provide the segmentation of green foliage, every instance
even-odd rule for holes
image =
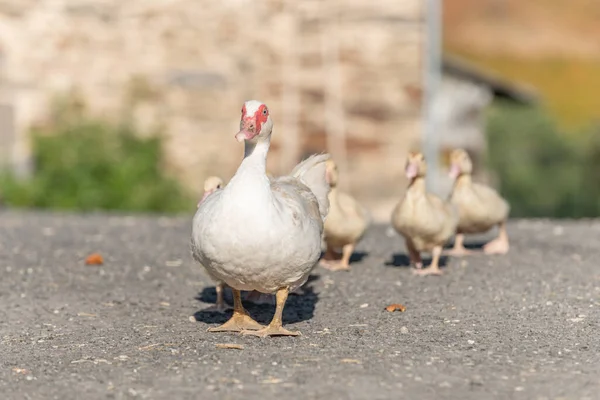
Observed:
[[[93,210],[113,210],[155,212],[174,212],[192,209],[195,203],[188,198],[176,181],[165,176],[161,168],[161,141],[158,137],[140,138],[128,126],[118,126],[78,117],[74,119],[61,120],[56,127],[34,131],[32,136],[36,172],[31,180],[24,182],[18,181],[5,173],[0,179],[0,192],[8,206],[88,211]]]
[[[522,107],[500,102],[493,107],[488,117],[489,165],[498,175],[501,191],[511,204],[511,217],[546,217],[567,218],[596,217],[600,215],[600,132],[584,132],[573,134],[567,134],[559,131],[555,122],[542,110]]]

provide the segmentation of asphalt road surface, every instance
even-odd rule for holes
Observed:
[[[350,272],[331,272],[317,267],[302,296],[290,296],[284,315],[285,327],[303,332],[301,337],[261,338],[206,332],[207,328],[224,321],[226,316],[201,311],[215,301],[214,285],[189,253],[190,217],[130,217],[123,215],[64,215],[0,212],[0,398],[7,399],[310,399],[600,399],[600,221],[512,221],[508,227],[513,246],[508,256],[482,256],[447,260],[444,276],[414,277],[406,264],[403,242],[384,226],[373,227],[362,241]],[[247,307],[259,322],[269,322],[275,307],[269,305]],[[96,251],[105,258],[102,266],[85,266],[85,257]],[[392,302],[404,304],[406,312],[388,312],[383,309]],[[241,344],[241,349],[220,348],[217,344]]]

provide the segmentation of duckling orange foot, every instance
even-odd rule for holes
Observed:
[[[433,275],[438,276],[443,274],[442,270],[438,268],[429,267],[427,268],[415,269],[413,270],[413,274],[421,276]]]
[[[202,310],[204,312],[211,312],[224,313],[228,310],[232,309],[233,308],[225,303],[221,303],[221,304],[218,303],[213,305]]]
[[[265,327],[254,320],[248,315],[242,314],[235,314],[226,322],[224,324],[217,327],[210,328],[206,331],[211,332],[240,332],[254,330],[260,330]]]
[[[241,335],[249,335],[261,337],[263,338],[269,336],[298,336],[302,334],[298,331],[290,331],[286,329],[281,326],[276,326],[270,325],[259,330],[243,330]]]
[[[328,262],[325,264],[321,264],[322,267],[331,271],[341,271],[339,270],[349,271],[350,269],[349,265],[343,263],[338,261],[339,262]]]
[[[493,240],[485,245],[484,245],[483,249],[485,254],[504,254],[508,253],[509,248],[509,244],[507,240],[504,240],[499,238]]]
[[[224,290],[225,286],[223,282],[216,285],[216,291],[217,297],[216,302],[214,305],[207,308],[202,311],[207,312],[211,312],[224,313],[228,310],[233,308],[225,303],[223,295]]]
[[[464,247],[464,234],[457,234],[455,238],[455,241],[454,245],[452,249],[445,253],[451,256],[463,256],[471,254],[473,254],[473,252],[469,250]]]
[[[464,256],[473,254],[473,251],[467,249],[463,247],[461,248],[452,248],[452,249],[445,252],[445,254],[452,256]]]

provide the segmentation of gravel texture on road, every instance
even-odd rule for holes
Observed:
[[[214,284],[190,256],[191,217],[159,217],[94,214],[88,215],[0,212],[0,398],[8,400],[29,399],[327,399],[600,399],[600,239],[600,220],[573,221],[515,220],[508,225],[513,247],[507,256],[475,256],[447,259],[444,276],[417,277],[407,267],[403,241],[385,226],[373,226],[360,245],[350,272],[333,272],[317,267],[302,296],[290,296],[284,314],[285,327],[303,332],[301,337],[260,338],[205,332],[208,327],[223,322],[226,316],[201,311],[215,301]],[[248,306],[248,310],[260,322],[268,323],[275,308],[270,305]],[[96,251],[104,258],[103,266],[85,266],[84,259]],[[384,307],[397,302],[407,307],[404,312],[387,312]]]

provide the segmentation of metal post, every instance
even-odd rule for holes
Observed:
[[[441,18],[442,8],[440,0],[426,0],[425,24],[426,26],[422,53],[425,60],[424,71],[424,90],[423,103],[424,131],[422,137],[422,143],[426,160],[428,164],[428,173],[426,179],[426,183],[429,190],[435,192],[439,189],[438,181],[439,167],[440,140],[435,108],[437,95],[441,80],[441,41],[442,37],[441,26]]]

